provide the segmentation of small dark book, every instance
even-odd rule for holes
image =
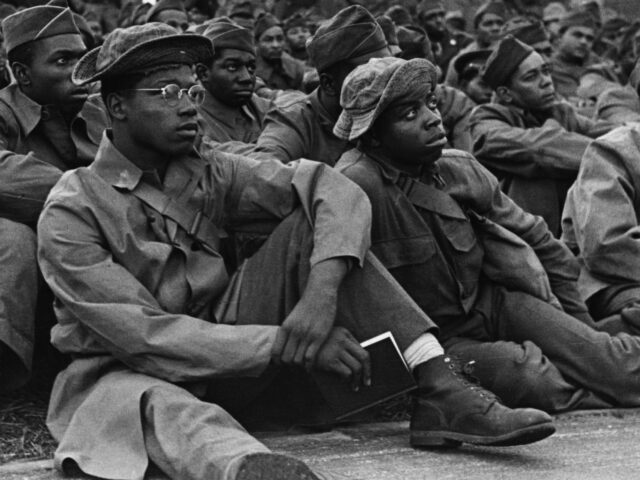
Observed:
[[[367,387],[361,386],[357,392],[353,390],[350,383],[338,375],[331,372],[317,371],[313,373],[314,380],[323,396],[334,412],[336,420],[340,420],[399,395],[410,391],[416,388],[416,383],[399,349],[391,332],[386,332],[360,344],[369,352],[371,364],[371,386]]]

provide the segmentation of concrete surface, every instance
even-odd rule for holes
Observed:
[[[561,415],[556,418],[557,433],[548,439],[528,446],[495,448],[465,446],[456,450],[434,451],[423,451],[411,449],[408,444],[408,422],[365,424],[344,427],[325,433],[293,435],[261,435],[262,440],[275,451],[293,455],[309,463],[312,467],[340,474],[346,479],[375,480],[437,480],[456,479],[493,480],[519,479],[544,480],[640,479],[640,409],[582,412]],[[58,474],[54,472],[50,461],[14,462],[0,466],[0,480],[60,480]]]

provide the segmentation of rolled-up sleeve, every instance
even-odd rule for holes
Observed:
[[[353,182],[323,163],[302,159],[285,165],[274,159],[256,160],[239,156],[232,163],[234,174],[229,202],[229,213],[236,223],[260,218],[260,212],[266,212],[278,218],[283,218],[299,206],[303,208],[313,228],[314,234],[314,247],[311,259],[311,266],[329,258],[340,257],[354,257],[361,266],[370,244],[371,206],[365,193]]]

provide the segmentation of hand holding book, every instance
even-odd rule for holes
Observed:
[[[369,387],[371,384],[371,370],[370,357],[367,351],[352,335],[348,330],[342,327],[334,327],[330,333],[329,336],[318,353],[315,368],[326,372],[330,372],[338,378],[342,378],[345,384],[349,380],[352,389],[357,392],[361,387]]]
[[[344,379],[332,372],[315,370],[312,374],[320,391],[332,409],[336,419],[341,419],[416,388],[416,384],[412,374],[407,366],[391,332],[386,332],[360,344],[368,353],[371,366],[370,371],[371,381],[369,386],[354,391]]]

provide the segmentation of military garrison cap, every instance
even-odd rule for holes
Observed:
[[[21,45],[37,40],[65,34],[81,34],[74,20],[71,10],[58,7],[46,6],[38,6],[19,11],[5,18],[2,22],[2,31],[4,39],[5,49],[8,52]]]

